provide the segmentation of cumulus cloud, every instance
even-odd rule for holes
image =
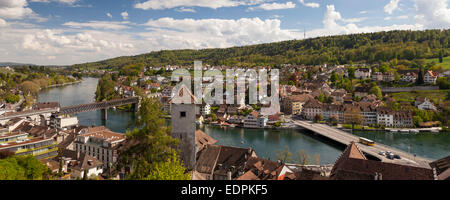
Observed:
[[[105,14],[110,18],[112,18],[112,14],[108,13]]]
[[[12,43],[18,43],[21,45],[14,45],[18,52],[8,51],[11,53],[18,53],[22,60],[27,60],[28,55],[33,57],[33,63],[37,63],[42,62],[47,64],[51,63],[56,64],[71,64],[89,61],[94,61],[102,58],[119,56],[122,55],[128,55],[136,53],[135,47],[127,36],[107,32],[95,31],[84,31],[67,33],[61,30],[54,30],[48,29],[44,30],[35,30],[31,33],[23,32],[19,30],[14,30],[4,33],[11,36],[8,40],[13,40]],[[18,32],[24,35],[20,37],[12,35],[17,35]],[[0,59],[5,59],[1,54]],[[20,39],[21,37],[21,42],[15,41]],[[50,60],[47,58],[53,58]]]
[[[392,14],[394,10],[395,11],[397,8],[398,10],[398,5],[400,0],[390,0],[390,2],[384,7],[384,11],[387,13]]]
[[[121,15],[124,20],[127,20],[128,18],[128,12],[124,11],[126,12],[122,12]]]
[[[133,7],[146,10],[151,9],[157,10],[162,9],[169,9],[183,6],[186,7],[205,7],[215,9],[223,7],[234,7],[242,5],[252,5],[259,4],[265,0],[245,0],[241,1],[235,0],[148,0],[141,3],[136,3]]]
[[[319,8],[320,6],[320,4],[318,3],[305,3],[304,0],[299,0],[299,2],[303,5],[307,7],[315,8]]]
[[[6,21],[0,18],[0,27],[4,27],[8,25],[7,24]]]
[[[139,34],[146,38],[154,45],[164,49],[185,48],[192,48],[197,49],[202,48],[221,47],[219,48],[235,46],[254,44],[292,39],[297,38],[300,34],[293,30],[286,30],[280,28],[281,21],[277,19],[270,19],[262,20],[259,18],[243,18],[235,20],[213,19],[183,19],[162,18],[155,20],[150,20],[145,24],[151,32]]]
[[[449,0],[435,0],[431,1],[427,0],[414,0],[415,3],[416,13],[415,19],[418,23],[422,24],[427,28],[450,28],[450,8],[448,8],[449,4]]]
[[[353,23],[355,20],[344,19],[338,11],[336,11],[334,5],[327,5],[327,9],[324,15],[323,25],[324,27],[320,29],[316,29],[308,32],[308,36],[311,37],[331,35],[347,34],[358,33],[363,33],[383,31],[398,30],[414,30],[423,29],[423,25],[419,24],[405,24],[401,25],[379,26],[366,26],[360,27]]]
[[[62,25],[67,26],[74,28],[85,28],[102,29],[119,30],[129,28],[128,24],[130,23],[128,22],[122,22],[104,21],[91,21],[87,22],[67,22]]]
[[[80,0],[30,0],[30,2],[35,2],[46,3],[55,2],[64,4],[73,5],[79,1]]]
[[[0,3],[0,17],[14,19],[20,19],[26,16],[28,16],[33,15],[33,11],[29,8],[26,0],[1,0]]]
[[[193,9],[191,8],[179,7],[181,8],[176,8],[175,11],[180,12],[190,12],[194,13],[197,12]]]
[[[285,3],[268,3],[260,4],[259,6],[253,7],[251,7],[247,10],[254,10],[258,9],[267,10],[275,10],[286,9],[295,8],[296,6],[297,5],[291,2],[287,2]]]

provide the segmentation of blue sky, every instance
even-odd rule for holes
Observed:
[[[134,55],[162,49],[183,49],[220,48],[304,38],[304,31],[307,37],[381,31],[385,30],[408,29],[416,30],[438,28],[447,30],[450,26],[450,0],[282,0],[278,1],[272,0],[134,0],[130,1],[118,0],[0,0],[0,62],[8,61],[29,63],[66,65],[100,60],[125,55]]]

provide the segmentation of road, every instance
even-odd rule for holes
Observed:
[[[383,162],[386,162],[413,166],[426,168],[430,168],[429,163],[432,162],[431,160],[410,154],[406,152],[384,145],[377,143],[373,146],[369,146],[358,143],[359,141],[359,137],[324,124],[320,124],[297,120],[293,123],[301,127],[312,131],[318,134],[333,140],[342,144],[347,145],[351,143],[352,141],[358,144],[359,149],[365,153],[375,157],[379,159]],[[378,154],[381,151],[389,151],[400,156],[402,159],[394,159],[392,160],[386,157]]]

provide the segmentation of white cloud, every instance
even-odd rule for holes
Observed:
[[[369,12],[367,11],[360,11],[359,14],[367,14]]]
[[[67,22],[62,25],[67,26],[74,28],[84,28],[103,29],[119,30],[129,28],[128,24],[130,23],[128,22],[121,22],[103,21],[91,21],[87,22]]]
[[[110,18],[112,18],[112,14],[108,13],[105,14]]]
[[[235,20],[213,19],[183,19],[162,18],[155,20],[150,20],[145,24],[151,32],[139,34],[146,38],[154,46],[164,49],[187,48],[192,48],[197,49],[202,48],[221,47],[219,48],[227,47],[254,44],[292,39],[296,38],[300,35],[294,30],[286,30],[280,28],[280,20],[276,19],[270,19],[262,20],[259,18],[243,18]]]
[[[181,8],[176,8],[175,11],[180,12],[190,12],[194,13],[197,12],[193,9],[191,8],[179,7]]]
[[[369,18],[365,17],[361,17],[359,18],[354,18],[342,19],[340,20],[346,23],[356,23],[364,21]]]
[[[20,19],[24,17],[33,15],[33,11],[29,8],[26,0],[1,0],[0,3],[0,17],[14,19]]]
[[[348,34],[359,33],[365,33],[382,31],[399,30],[416,30],[423,29],[423,26],[420,24],[405,24],[401,25],[379,26],[368,26],[360,27],[353,23],[352,23],[347,19],[343,19],[340,13],[336,11],[334,5],[327,5],[327,10],[325,13],[323,23],[324,28],[314,30],[307,32],[308,37],[312,37],[332,35]]]
[[[149,9],[159,10],[160,9],[169,9],[178,7],[182,6],[187,7],[205,7],[215,9],[223,7],[234,7],[242,5],[252,5],[259,4],[265,0],[245,0],[241,1],[235,0],[147,0],[147,1],[140,3],[135,4],[134,7],[140,9],[148,10]]]
[[[424,25],[427,28],[437,28],[446,29],[450,28],[450,15],[449,0],[432,0],[434,1],[426,0],[414,0],[415,4],[416,12],[415,20],[419,23]]]
[[[303,5],[307,7],[315,8],[319,8],[320,6],[320,4],[318,3],[305,3],[304,0],[299,0],[299,2]]]
[[[128,18],[128,13],[125,11],[121,13],[122,18],[125,20],[129,19]]]
[[[0,35],[9,37],[7,38],[0,38],[0,43],[9,45],[6,47],[0,47],[0,52],[6,48],[10,55],[0,55],[0,60],[27,61],[38,64],[72,64],[90,61],[125,55],[132,55],[138,53],[133,43],[131,38],[126,35],[116,33],[97,31],[90,31],[82,30],[78,32],[73,32],[67,33],[63,30],[53,29],[47,29],[43,30],[35,29],[22,30],[18,29],[10,29],[0,33]]]
[[[395,11],[398,7],[398,4],[400,0],[390,0],[390,2],[384,7],[384,11],[387,13],[392,14],[394,10]]]
[[[7,26],[7,22],[4,20],[0,18],[0,27],[4,27]]]
[[[388,16],[389,17],[385,17],[384,20],[387,21],[391,20],[392,18]]]
[[[47,3],[53,2],[65,4],[71,5],[75,5],[75,3],[76,3],[80,0],[30,0],[30,2],[34,2]]]
[[[402,16],[398,16],[397,19],[407,19],[410,17],[406,15],[400,15]]]
[[[266,10],[275,10],[286,9],[295,8],[296,6],[297,5],[291,2],[287,2],[285,3],[268,3],[260,4],[259,6],[253,7],[251,7],[247,10],[255,10],[259,9]]]

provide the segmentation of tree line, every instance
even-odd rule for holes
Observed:
[[[92,68],[105,69],[118,69],[124,66],[132,64],[141,64],[147,66],[182,65],[192,65],[193,60],[202,60],[205,64],[216,65],[238,66],[245,67],[258,65],[269,66],[278,66],[282,64],[308,65],[331,64],[376,63],[388,62],[393,60],[404,61],[411,61],[416,59],[435,58],[441,58],[449,55],[450,42],[450,30],[426,30],[422,31],[395,31],[370,33],[320,37],[302,40],[294,40],[279,42],[246,46],[226,48],[216,48],[197,50],[167,50],[157,51],[135,56],[126,56],[90,63],[79,64],[71,66],[71,68],[92,69]]]

